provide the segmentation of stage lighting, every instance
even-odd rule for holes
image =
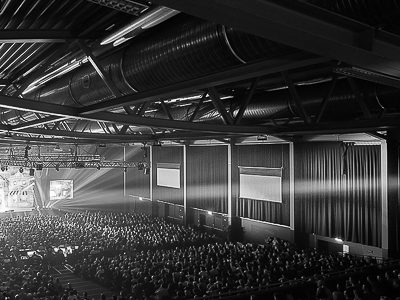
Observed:
[[[4,137],[7,138],[11,138],[12,137],[12,133],[8,131],[8,132],[5,133]]]
[[[56,171],[60,171],[59,170],[60,165],[58,164],[56,164],[55,167]]]
[[[142,147],[143,153],[143,158],[147,158],[148,154],[147,152],[147,148],[146,147]]]
[[[151,174],[150,173],[150,168],[148,167],[147,166],[144,170],[144,174],[147,175]]]
[[[27,159],[28,159],[29,154],[29,150],[31,150],[31,148],[28,144],[25,148],[24,158]]]
[[[124,172],[127,172],[127,167],[124,167]]]
[[[20,167],[19,170],[20,173],[23,173],[24,172],[24,168],[22,167]]]
[[[34,172],[36,171],[32,168],[29,169],[29,174],[30,176],[34,176]]]
[[[1,171],[4,172],[5,171],[5,167],[3,166],[1,166]]]
[[[41,171],[43,168],[43,164],[42,163],[38,163],[37,165],[36,163],[36,170]]]
[[[100,168],[100,165],[97,165],[96,169],[99,170],[100,170],[101,166]]]
[[[138,170],[144,170],[144,164],[141,162],[139,162],[137,166]]]

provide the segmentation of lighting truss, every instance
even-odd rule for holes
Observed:
[[[148,168],[150,164],[142,161],[138,162],[118,160],[105,160],[99,155],[67,155],[49,154],[38,156],[32,156],[28,158],[18,155],[10,155],[0,154],[0,165],[3,166],[30,167],[28,168],[78,168],[76,169],[85,168],[137,168],[139,167]]]

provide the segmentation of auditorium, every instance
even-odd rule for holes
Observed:
[[[0,0],[0,300],[165,300],[170,299],[375,300],[400,300],[400,0]]]

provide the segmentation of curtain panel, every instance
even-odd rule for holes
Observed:
[[[325,236],[342,238],[343,240],[375,246],[381,246],[381,191],[380,182],[381,178],[380,169],[380,146],[366,145],[360,146],[352,144],[336,143],[305,143],[295,145],[295,197],[296,229],[305,232]]]
[[[228,154],[227,145],[221,146],[193,146],[187,147],[187,203],[188,207],[197,208],[223,213],[227,213],[228,199],[228,161],[227,156]]]
[[[289,178],[290,174],[289,161],[289,144],[264,144],[262,145],[242,145],[234,147],[232,158],[232,162],[233,196],[235,200],[235,208],[237,216],[289,226],[290,222]],[[282,168],[282,203],[268,201],[243,198],[239,198],[239,186],[233,182],[239,182],[239,166],[244,167]]]
[[[184,168],[183,159],[183,146],[163,146],[161,147],[153,146],[153,150],[152,153],[153,157],[152,164],[153,196],[153,200],[159,200],[174,204],[183,205],[184,200],[183,197],[183,166]],[[157,185],[157,163],[171,163],[180,164],[180,180],[181,180],[179,189],[161,186]]]

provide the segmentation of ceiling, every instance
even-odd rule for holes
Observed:
[[[386,131],[397,132],[400,124],[400,36],[400,1],[312,0],[285,1],[259,0],[202,0],[157,0],[153,2],[124,0],[1,0],[0,8],[0,145],[21,144],[74,144],[151,143],[162,141],[189,141],[204,139],[234,140],[249,136],[273,136],[288,140],[330,134],[365,133],[383,138]]]

